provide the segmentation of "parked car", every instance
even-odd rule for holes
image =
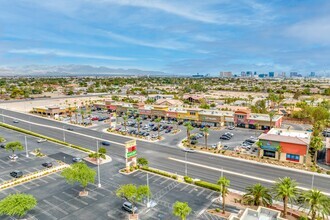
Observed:
[[[38,143],[46,142],[48,140],[46,139],[38,139],[37,142]]]
[[[191,140],[190,144],[194,145],[198,143],[198,141],[196,140]]]
[[[192,140],[197,140],[198,139],[196,135],[192,136],[189,138]]]
[[[4,149],[6,145],[4,144],[0,144],[0,148],[3,148]]]
[[[228,135],[232,137],[234,136],[234,134],[229,132],[226,132],[225,135]]]
[[[18,156],[14,154],[12,155],[11,156],[10,154],[9,159],[14,160],[18,159]]]
[[[156,131],[159,129],[156,127],[155,127],[151,130]]]
[[[72,160],[74,162],[82,162],[82,159],[78,157],[73,157]]]
[[[330,137],[330,130],[324,130],[322,133],[324,137]]]
[[[230,130],[234,130],[236,128],[233,126],[227,126],[227,129]]]
[[[93,121],[95,121],[99,120],[99,117],[95,116],[94,117],[93,116],[91,120]]]
[[[19,121],[18,120],[14,120],[13,123],[19,123]]]
[[[50,162],[44,162],[46,163],[42,163],[43,168],[44,167],[50,168],[54,165]]]
[[[171,131],[172,130],[169,129],[165,130],[165,133],[170,133]]]
[[[138,209],[136,209],[138,208],[134,206],[133,208],[133,205],[129,202],[124,202],[122,206],[122,209],[130,213],[133,213],[133,210],[135,214],[136,213]]]
[[[70,131],[71,131],[75,130],[74,129],[70,127],[68,128],[66,129]]]
[[[181,120],[179,123],[178,121],[178,125],[182,125],[183,123]]]
[[[15,178],[19,178],[23,176],[23,172],[21,171],[16,171],[18,170],[11,172],[10,175]]]
[[[101,144],[105,146],[110,146],[110,142],[106,141],[102,141]]]
[[[152,133],[151,138],[157,138],[159,136],[157,134],[153,134]]]
[[[146,137],[150,135],[148,132],[147,132],[142,135]]]

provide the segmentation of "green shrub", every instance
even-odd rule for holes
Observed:
[[[178,178],[178,176],[176,175],[172,175],[172,179],[173,179],[177,180]]]
[[[317,173],[321,173],[323,171],[321,169],[317,169]]]
[[[188,176],[184,176],[184,181],[188,183],[192,183],[193,181],[193,179],[192,178]]]
[[[155,169],[147,167],[141,167],[142,170],[144,170],[154,173],[164,176],[171,178],[173,178],[173,176],[177,176],[172,174],[171,174],[167,172],[162,171]]]
[[[330,171],[329,169],[326,173],[329,175],[330,175]]]
[[[216,212],[220,212],[220,208],[216,208],[215,210]]]
[[[220,191],[220,186],[216,184],[211,183],[204,181],[196,181],[194,184],[198,186],[199,186],[209,189],[217,191]]]

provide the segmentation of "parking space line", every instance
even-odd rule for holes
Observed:
[[[169,180],[171,180],[166,178],[165,180],[160,183],[160,185],[162,185],[168,181]]]
[[[53,180],[57,180],[58,179],[54,178],[49,175],[45,176],[45,177]]]
[[[19,185],[29,190],[32,188],[29,187],[25,185],[27,184],[24,183]]]
[[[30,161],[25,157],[20,157],[20,160],[24,160],[22,161],[27,162]]]
[[[76,206],[65,201],[56,196],[53,195],[52,197],[61,202],[62,203],[63,203],[71,207],[76,210],[80,208],[78,207],[76,207]]]
[[[45,210],[39,207],[40,206],[36,206],[34,207],[40,211],[40,212],[45,214],[52,219],[57,220],[57,218],[52,215]]]
[[[57,210],[65,215],[66,215],[70,214],[58,206],[55,205],[45,199],[43,200],[42,201],[47,204],[51,207],[53,208],[51,209],[56,209]]]
[[[197,195],[198,196],[200,196],[205,190],[206,189],[202,189]]]
[[[197,187],[192,188],[188,193],[189,193],[189,194],[194,191]]]
[[[150,175],[149,173],[149,181],[153,178],[157,176],[155,175]]]
[[[209,192],[211,193],[205,198],[208,199],[216,192],[212,191],[213,192]]]
[[[90,198],[95,201],[97,200],[97,199],[93,197],[92,197],[89,193],[88,196],[85,197]],[[80,193],[81,191],[78,190],[74,188],[72,188],[70,189],[76,192]]]
[[[35,180],[33,180],[28,182],[29,183],[30,183],[36,186],[41,186],[33,181]]]
[[[3,169],[4,169],[4,167],[0,165],[0,168]]]
[[[158,180],[163,178],[161,175],[160,177],[154,180],[153,183],[157,182]]]
[[[187,184],[186,186],[180,189],[180,191],[182,191],[186,189],[186,188],[190,186],[190,185]]]
[[[138,176],[141,174],[142,174],[142,172],[138,172],[132,175],[135,177]]]
[[[76,201],[78,201],[83,204],[86,205],[88,205],[88,203],[79,199],[76,197],[67,193],[68,192],[61,192],[64,194],[68,196]]]
[[[42,178],[41,178],[36,179],[42,182],[47,183],[49,183],[47,181]]]
[[[0,193],[4,194],[6,196],[9,194],[1,190]]]
[[[4,161],[5,160],[0,159],[0,163],[1,162],[9,166],[14,166],[8,162]]]
[[[144,174],[138,177],[138,178],[142,179],[146,179],[147,174]]]

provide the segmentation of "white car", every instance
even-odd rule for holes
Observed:
[[[216,149],[217,148],[217,144],[213,144],[211,147],[212,149]]]
[[[38,143],[46,142],[48,140],[46,139],[38,139],[37,142]]]
[[[159,136],[157,134],[153,134],[152,133],[151,138],[157,138]]]
[[[194,153],[195,151],[195,150],[188,148],[184,148],[183,151],[185,152]]]
[[[18,159],[18,156],[14,154],[12,155],[11,156],[10,154],[9,159],[14,160]]]

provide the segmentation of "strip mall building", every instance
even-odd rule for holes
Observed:
[[[311,136],[311,133],[307,131],[302,131],[283,129],[273,128],[266,134],[262,134],[259,136],[259,140],[262,144],[261,149],[261,156],[276,159],[278,159],[281,161],[288,161],[300,163],[306,163],[306,156],[308,152],[309,145]]]
[[[189,121],[208,126],[215,127],[228,126],[228,125],[241,127],[254,129],[256,128],[264,130],[268,130],[273,127],[281,127],[282,121],[282,116],[276,114],[271,120],[268,114],[260,114],[252,113],[248,110],[226,111],[213,110],[209,110],[194,108],[189,108],[171,107],[164,105],[145,105],[140,103],[136,104],[121,103],[117,103],[112,101],[105,101],[105,103],[99,104],[95,104],[95,107],[99,109],[107,109],[111,112],[116,112],[118,116],[123,114],[130,115],[138,115],[142,117],[144,116],[150,118],[159,117],[163,119],[176,119],[180,121]]]

